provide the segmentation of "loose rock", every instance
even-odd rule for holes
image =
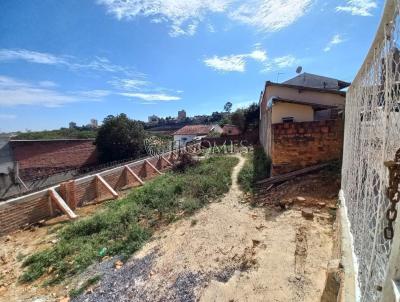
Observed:
[[[310,209],[303,209],[302,212],[302,216],[307,219],[311,219],[310,220],[314,218],[314,214],[312,210]]]

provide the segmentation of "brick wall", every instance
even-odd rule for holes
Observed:
[[[343,139],[343,120],[328,120],[324,121],[320,121],[293,123],[272,124],[272,151],[273,175],[277,175],[332,160],[340,159],[342,155]]]
[[[59,215],[61,211],[54,202],[49,202],[49,195],[47,190],[43,190],[31,194],[0,203],[0,236],[9,233],[22,227],[27,224],[35,223],[43,219],[47,219]],[[56,186],[54,188],[71,208],[80,207],[92,202],[97,202],[113,198],[110,192],[96,180],[96,175],[91,175],[78,179],[69,181]],[[116,168],[98,173],[114,190],[119,191],[129,188],[137,187],[141,185],[139,181],[127,172],[124,166]],[[139,161],[128,163],[129,168],[144,181],[151,179],[159,174],[147,163],[143,159]],[[147,160],[159,170],[167,170],[170,166],[165,160],[159,157],[152,157]],[[168,153],[165,158],[173,163],[175,157]],[[71,195],[71,188],[73,193]]]
[[[63,170],[76,168],[98,164],[97,157],[96,147],[93,143],[93,140],[69,140],[38,140],[26,141],[20,140],[10,141],[14,160],[18,162],[20,174],[23,179],[30,179],[33,177],[45,176]]]

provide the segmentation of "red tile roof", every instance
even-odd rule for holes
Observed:
[[[187,125],[176,131],[173,135],[205,135],[209,134],[214,127],[213,125]]]

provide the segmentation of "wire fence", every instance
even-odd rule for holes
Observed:
[[[382,298],[381,290],[385,281],[391,249],[391,241],[385,238],[384,231],[388,224],[386,214],[390,204],[385,192],[388,185],[388,168],[384,165],[386,161],[393,160],[396,152],[400,147],[400,62],[399,39],[399,4],[397,0],[387,0],[379,29],[370,51],[360,70],[347,93],[345,119],[345,133],[342,178],[342,188],[348,210],[354,247],[358,265],[358,278],[360,293],[360,300],[368,302],[378,301]]]

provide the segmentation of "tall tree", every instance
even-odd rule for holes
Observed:
[[[100,158],[103,162],[118,160],[137,157],[144,153],[144,144],[145,132],[142,123],[128,118],[125,114],[120,114],[116,116],[110,115],[105,118],[101,127],[99,128],[95,143],[99,152]]]
[[[232,104],[231,102],[227,102],[224,106],[224,108],[225,112],[226,112],[230,113],[232,108]]]
[[[244,112],[246,123],[246,130],[258,128],[259,124],[260,108],[258,104],[256,103],[252,103],[249,107],[245,109],[245,114]]]

